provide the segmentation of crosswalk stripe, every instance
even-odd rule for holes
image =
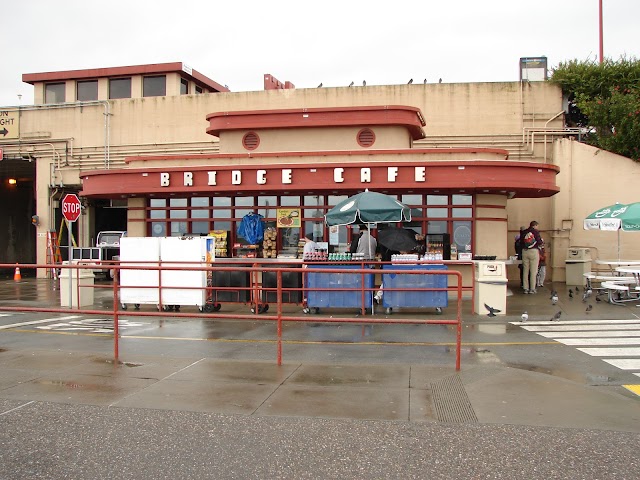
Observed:
[[[542,321],[513,322],[509,323],[516,325],[594,325],[617,324],[635,324],[640,325],[640,319],[618,320],[580,320],[558,321],[552,321],[548,320]]]
[[[640,359],[602,359],[606,362],[623,370],[640,370]]]
[[[575,338],[561,338],[555,340],[560,343],[571,346],[584,345],[593,345],[591,346],[600,345],[640,345],[640,337],[627,337],[623,338],[581,338],[583,339]]]
[[[609,357],[631,357],[640,355],[640,347],[612,347],[608,348],[578,348],[578,350],[593,356],[602,357],[606,356]]]
[[[640,336],[640,330],[635,331],[585,331],[587,332],[580,331],[558,332],[535,332],[539,335],[548,338],[558,339],[563,338],[594,338],[619,337]]]
[[[619,324],[621,325],[583,325],[581,328],[582,331],[589,330],[595,331],[612,330],[629,330],[638,329],[639,325]],[[547,331],[552,331],[556,332],[565,331],[571,331],[576,329],[576,327],[571,325],[549,325],[539,326],[534,325],[530,326],[521,326],[526,330],[534,332]]]
[[[58,317],[41,320],[24,322],[17,323],[8,325],[4,325],[0,326],[0,330],[3,329],[9,329],[18,327],[22,326],[33,325],[37,324],[63,320],[68,320],[72,319],[79,318],[79,316],[68,316],[64,317]]]

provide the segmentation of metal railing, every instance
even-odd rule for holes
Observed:
[[[195,318],[210,319],[265,321],[275,322],[277,330],[277,364],[282,366],[282,328],[284,322],[341,323],[370,325],[377,324],[393,324],[456,325],[456,370],[460,370],[462,322],[462,300],[464,291],[475,293],[472,286],[463,286],[462,274],[455,270],[402,269],[402,264],[387,264],[383,270],[373,268],[373,263],[360,262],[356,265],[337,265],[304,264],[305,268],[282,266],[269,262],[248,261],[244,264],[217,262],[213,264],[174,262],[135,264],[114,263],[110,266],[116,273],[112,285],[93,284],[92,264],[0,264],[0,269],[18,268],[23,271],[57,268],[61,270],[59,303],[34,307],[1,305],[0,311],[75,313],[90,315],[109,315],[113,317],[114,358],[117,363],[120,355],[119,338],[119,320],[121,316]],[[416,276],[416,280],[426,275],[446,278],[445,286],[422,286],[416,281],[416,286],[399,288],[387,285],[383,289],[388,294],[399,292],[410,295],[428,296],[440,294],[452,299],[455,305],[439,318],[431,318],[422,312],[409,316],[401,314],[375,316],[374,294],[381,288],[370,282],[365,282],[365,277],[381,274],[390,275]],[[348,295],[363,315],[336,315],[333,310],[343,308],[330,306],[330,314],[307,315],[304,310],[284,312],[283,306],[291,303],[284,294],[288,293],[290,298],[302,298],[301,307],[305,304],[304,297],[314,293],[328,298],[337,293]],[[300,286],[284,287],[283,277],[287,274],[300,275],[306,279],[313,274],[333,278],[342,274],[363,278],[359,285],[342,287],[319,284],[311,285],[304,279]],[[220,312],[220,308],[208,308],[215,305],[216,293],[234,290],[246,292],[244,299],[234,303],[248,303],[252,309],[245,314]],[[124,289],[136,289],[140,292],[157,292],[157,301],[142,302],[155,305],[149,310],[129,310],[120,301]],[[245,285],[214,285],[211,281],[212,275],[220,275],[226,272],[245,272],[251,280]],[[172,272],[187,272],[200,274],[208,280],[201,285],[179,285],[170,280]],[[123,286],[119,280],[126,271],[146,271],[158,280],[150,284],[126,282]],[[113,303],[112,310],[95,308],[94,295],[97,290],[110,290]],[[184,309],[170,307],[171,295],[196,293],[201,300],[181,305]],[[266,286],[262,280],[268,275],[275,277],[274,285]],[[266,300],[270,292],[276,308],[269,310]],[[415,265],[434,262],[411,262]],[[371,315],[364,314],[370,310]]]

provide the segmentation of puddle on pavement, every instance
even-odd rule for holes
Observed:
[[[109,385],[80,383],[71,381],[57,380],[34,380],[33,383],[41,385],[58,387],[62,387],[66,389],[105,393],[110,393],[119,391],[120,389]]]
[[[106,363],[112,365],[115,363],[114,359],[94,358],[91,360],[96,363]],[[143,364],[139,364],[130,362],[126,362],[118,361],[118,365],[121,366],[132,367],[136,367],[143,366]]]
[[[507,364],[508,367],[520,369],[555,376],[569,380],[587,385],[605,384],[610,382],[614,379],[604,375],[583,374],[578,372],[560,368],[554,369],[531,365],[517,364]]]

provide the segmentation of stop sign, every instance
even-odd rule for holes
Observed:
[[[65,219],[70,222],[75,222],[79,218],[81,210],[81,204],[78,197],[74,194],[66,194],[62,201],[62,213]]]

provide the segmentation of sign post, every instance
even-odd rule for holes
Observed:
[[[77,195],[73,194],[66,194],[62,201],[62,214],[66,221],[68,238],[68,264],[71,265],[72,246],[71,237],[71,224],[79,218],[81,210],[81,204]],[[69,267],[69,308],[73,308],[72,281],[72,272]],[[80,304],[80,299],[78,296],[78,307]]]

